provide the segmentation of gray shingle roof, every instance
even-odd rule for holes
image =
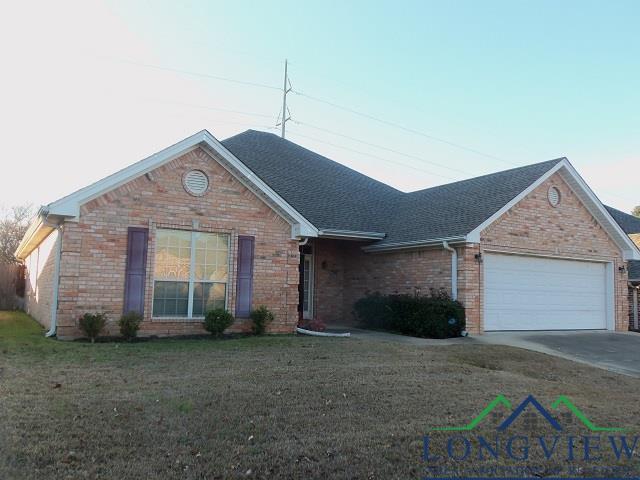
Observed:
[[[380,245],[463,236],[470,232],[534,182],[562,159],[557,159],[414,192],[404,193],[273,134],[250,130],[222,141],[223,145],[299,212],[319,229],[335,229],[386,233],[387,237],[376,244]]]
[[[634,216],[609,206],[604,206],[624,231],[625,233],[629,234],[640,233],[640,218]]]
[[[636,260],[630,260],[628,263],[629,273],[628,271],[628,276],[629,280],[634,281],[640,281],[640,261]]]
[[[609,206],[605,206],[605,207],[620,226],[627,234],[633,234],[640,233],[640,218],[621,211]],[[630,260],[628,263],[629,272],[628,273],[628,279],[636,281],[640,281],[640,261],[636,260]]]
[[[319,229],[336,229],[385,233],[385,218],[392,213],[392,208],[404,193],[287,140],[270,133],[249,130],[222,141],[223,145],[307,219]]]

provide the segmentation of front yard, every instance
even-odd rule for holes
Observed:
[[[430,348],[359,340],[281,336],[214,341],[210,339],[91,344],[44,339],[42,329],[25,314],[0,312],[0,478],[119,478],[381,478],[420,478],[426,475],[422,438],[432,427],[465,424],[499,393],[517,403],[531,393],[547,406],[559,395],[567,395],[595,424],[636,427],[639,413],[640,381],[541,354],[505,347],[469,345]]]

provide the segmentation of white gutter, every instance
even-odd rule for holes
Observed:
[[[380,240],[386,237],[386,233],[376,232],[354,231],[349,230],[329,229],[322,229],[318,231],[318,237],[342,238]]]
[[[56,227],[57,236],[56,240],[54,266],[52,299],[50,319],[51,318],[49,331],[44,335],[47,337],[51,337],[56,335],[57,323],[57,316],[59,292],[59,283],[60,269],[62,245],[62,230],[60,226]]]
[[[443,241],[442,244],[443,248],[451,252],[451,285],[452,299],[457,301],[458,292],[457,257],[457,253],[456,249],[450,246],[447,241]]]
[[[428,240],[424,240],[404,242],[399,242],[387,243],[380,245],[375,244],[362,247],[362,250],[366,252],[379,252],[427,247],[438,247],[442,245],[443,241],[454,243],[463,243],[466,241],[466,237],[462,236],[460,237],[451,237]]]

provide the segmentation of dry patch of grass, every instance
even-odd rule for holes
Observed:
[[[422,452],[422,438],[434,426],[467,424],[499,392],[516,402],[531,394],[548,404],[559,394],[569,395],[581,409],[600,425],[630,425],[638,416],[639,381],[537,353],[504,347],[474,345],[430,348],[342,339],[283,336],[226,340],[164,340],[131,344],[101,344],[67,343],[43,338],[41,329],[26,316],[0,312],[0,478],[178,478],[182,479],[219,478],[420,478],[426,475]]]

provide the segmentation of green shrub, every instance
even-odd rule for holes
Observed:
[[[452,300],[448,295],[441,292],[433,293],[428,296],[394,295],[382,295],[378,293],[365,297],[357,301],[354,308],[357,319],[366,327],[388,330],[414,336],[429,338],[447,338],[460,336],[466,325],[464,307],[457,301]]]
[[[390,306],[390,296],[381,295],[378,291],[360,299],[355,302],[354,307],[355,315],[359,322],[368,327],[377,329],[390,330],[392,321],[392,312]]]
[[[256,335],[260,335],[264,334],[267,325],[274,320],[274,315],[267,307],[262,305],[257,308],[250,313],[250,318],[252,321],[252,332]]]
[[[226,309],[218,308],[206,312],[204,323],[204,328],[213,335],[218,337],[221,336],[226,329],[234,323],[234,317]]]
[[[118,322],[120,332],[123,337],[129,341],[136,337],[141,323],[143,320],[142,314],[133,311],[122,315]]]
[[[79,320],[79,327],[83,332],[91,341],[93,343],[103,329],[106,323],[107,317],[104,313],[85,313]]]

